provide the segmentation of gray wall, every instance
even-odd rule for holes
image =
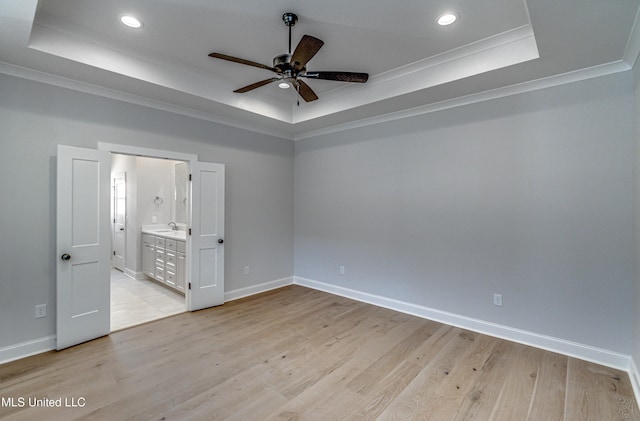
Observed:
[[[295,213],[294,274],[301,277],[628,354],[632,349],[633,275],[633,116],[632,73],[608,76],[296,142],[295,155]],[[503,294],[504,306],[493,307],[492,293]],[[339,275],[339,265],[345,265],[346,275]]]
[[[149,148],[197,154],[200,160],[226,164],[226,196],[225,289],[229,291],[291,276],[293,263],[293,145],[290,141],[47,85],[0,74],[0,196],[1,200],[0,291],[0,348],[55,334],[55,160],[57,143],[96,149],[98,142],[117,143]],[[34,320],[34,304],[48,303],[49,318]],[[251,275],[243,275],[243,265],[251,265]]]

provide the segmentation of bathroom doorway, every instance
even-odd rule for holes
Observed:
[[[110,314],[110,274],[112,249],[110,230],[110,174],[112,153],[183,161],[188,163],[187,215],[188,235],[184,237],[185,297],[185,311],[194,311],[224,304],[225,300],[224,284],[225,164],[199,161],[197,155],[116,144],[98,142],[98,149],[84,148],[58,144],[56,161],[56,252],[59,257],[56,267],[56,349],[60,350],[107,334],[111,331]],[[174,239],[158,245],[166,249],[180,251]],[[130,269],[126,267],[128,253],[142,253],[137,246],[125,249],[125,273]],[[125,231],[132,229],[139,233],[145,228],[126,221]],[[131,176],[127,184],[131,188]],[[133,239],[138,241],[138,236],[134,234]],[[137,318],[136,324],[143,322]]]
[[[186,251],[185,242],[187,194],[187,164],[182,161],[113,153],[111,163],[112,196],[111,201],[112,245],[112,267],[110,272],[111,310],[111,331],[115,331],[186,311],[184,286]],[[182,281],[179,287],[176,281],[179,276]]]

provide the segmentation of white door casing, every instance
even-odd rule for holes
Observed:
[[[224,300],[224,226],[225,168],[224,164],[219,164],[200,162],[192,162],[190,167],[191,179],[189,209],[191,228],[191,234],[188,238],[187,245],[187,280],[190,284],[186,291],[187,301],[187,309],[191,311],[223,304]]]
[[[57,301],[56,311],[57,349],[61,349],[108,334],[110,329],[110,226],[109,222],[110,196],[110,156],[109,152],[59,145],[57,161]]]

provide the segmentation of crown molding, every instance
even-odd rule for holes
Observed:
[[[566,84],[630,70],[632,66],[621,60],[619,61],[535,80],[499,88],[409,109],[386,114],[325,128],[300,133],[294,136],[295,141],[321,136],[344,131],[431,113],[444,110],[487,101]]]
[[[538,58],[539,54],[531,25],[523,26],[435,55],[372,77],[366,85],[352,85],[347,88],[342,88],[329,91],[323,94],[323,102],[307,108],[294,111],[293,124],[300,123],[406,94],[425,89]]]
[[[615,62],[500,88],[409,109],[381,115],[320,129],[308,131],[293,135],[280,131],[266,129],[260,126],[242,122],[208,113],[111,89],[26,68],[0,61],[0,73],[77,91],[172,113],[267,135],[296,141],[402,119],[505,97],[608,75],[630,70],[633,67],[624,60]]]
[[[68,78],[18,66],[0,61],[0,73],[12,76],[80,92],[116,100],[176,114],[237,128],[271,136],[292,140],[292,135],[281,131],[266,129],[258,125],[243,122],[209,113],[148,98]]]
[[[634,24],[630,33],[628,41],[624,51],[623,60],[632,67],[634,67],[640,53],[640,9],[639,9],[635,19]]]

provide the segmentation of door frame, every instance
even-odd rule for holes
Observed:
[[[171,151],[154,149],[127,145],[102,142],[98,142],[97,149],[111,153],[145,157],[162,159],[166,159],[178,161],[183,161],[187,163],[189,168],[193,168],[194,163],[198,163],[198,155]],[[185,288],[185,307],[186,311],[193,311],[190,307],[190,297],[191,291],[187,288]],[[187,226],[191,226],[190,216],[190,212],[187,212]],[[187,243],[190,244],[191,239],[187,235]]]

